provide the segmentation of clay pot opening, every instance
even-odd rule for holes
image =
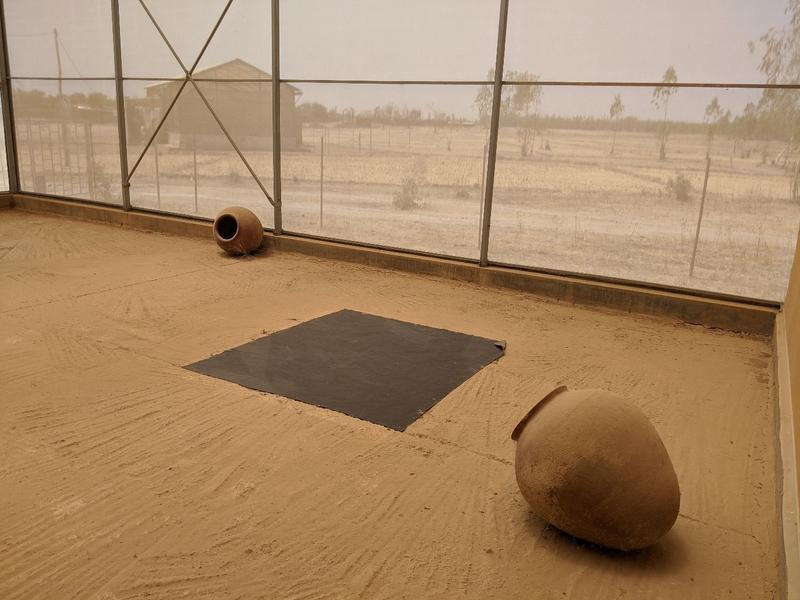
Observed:
[[[545,396],[531,408],[515,427],[511,436],[512,440],[517,441],[527,423],[544,405],[563,392],[567,391],[568,387],[563,385],[557,387]]]
[[[239,224],[236,218],[232,215],[228,214],[224,214],[217,219],[215,224],[216,234],[224,241],[229,241],[235,238],[239,230]]]
[[[222,210],[214,221],[213,230],[214,239],[220,247],[229,254],[236,256],[252,253],[259,248],[263,241],[264,234],[261,222],[253,212],[243,207],[231,206]]]

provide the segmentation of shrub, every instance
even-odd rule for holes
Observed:
[[[691,182],[687,176],[679,172],[675,177],[668,180],[666,186],[668,191],[679,201],[688,201],[692,190],[692,186]]]
[[[93,170],[96,199],[111,203],[115,203],[119,202],[118,182],[109,174],[105,170],[102,164],[95,160],[93,163]]]
[[[400,190],[394,194],[393,206],[402,210],[410,210],[422,206],[423,202],[416,179],[412,176],[402,177]]]

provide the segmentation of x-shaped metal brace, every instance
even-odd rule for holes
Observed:
[[[139,0],[139,2],[168,48],[182,69],[185,76],[175,96],[169,105],[138,158],[129,172],[126,185],[130,185],[130,181],[158,134],[188,83],[192,85],[214,119],[249,172],[272,206],[275,206],[275,202],[248,161],[243,154],[229,133],[194,79],[193,74],[231,5],[234,0],[228,0],[221,14],[191,68],[188,70],[147,6],[144,0]],[[280,125],[273,123],[273,128]],[[276,85],[273,80],[272,85]]]

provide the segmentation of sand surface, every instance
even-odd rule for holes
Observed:
[[[512,292],[282,253],[236,260],[221,255],[212,243],[12,211],[1,211],[0,228],[0,598],[152,598],[422,598],[653,599],[774,598],[779,590],[774,431],[769,341],[657,319],[563,305]],[[403,433],[183,370],[184,364],[342,307],[508,341],[507,355],[465,383]],[[680,518],[668,536],[653,549],[627,555],[600,551],[565,536],[530,514],[514,482],[512,428],[536,400],[556,385],[606,388],[630,398],[652,419],[674,461],[683,493]]]

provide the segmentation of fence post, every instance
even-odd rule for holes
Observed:
[[[706,168],[700,206],[692,256],[690,266],[690,276],[694,275],[693,274],[699,239],[700,230],[704,212],[704,207],[706,196],[711,160],[710,155],[707,155],[706,160]]]
[[[486,174],[486,190],[484,196],[484,202],[482,220],[482,233],[480,239],[480,266],[488,266],[488,252],[494,184],[501,103],[501,99],[503,84],[504,60],[505,50],[509,0],[501,0],[495,70],[494,76],[492,110]]]
[[[41,191],[36,189],[37,185],[36,160],[35,156],[31,118],[25,120],[28,145],[28,152],[30,165],[31,191]]]
[[[282,197],[281,174],[281,113],[280,109],[281,91],[280,64],[280,31],[279,0],[271,0],[272,62],[272,117],[273,151],[273,190],[274,212],[274,234],[279,236],[282,232]]]
[[[158,144],[157,142],[153,145],[154,149],[156,183],[157,203],[157,208],[160,209],[161,207],[160,182],[159,154],[158,149]]]
[[[92,138],[92,129],[91,122],[86,122],[84,126],[85,130],[84,134],[85,138],[85,147],[89,188],[89,192],[92,199],[96,199],[96,186],[94,164],[94,156]]]
[[[130,184],[128,180],[127,142],[123,77],[119,4],[119,0],[111,0],[115,78],[117,123],[119,143],[120,165],[120,171],[122,186],[122,204],[125,211],[131,210],[130,193]]]

